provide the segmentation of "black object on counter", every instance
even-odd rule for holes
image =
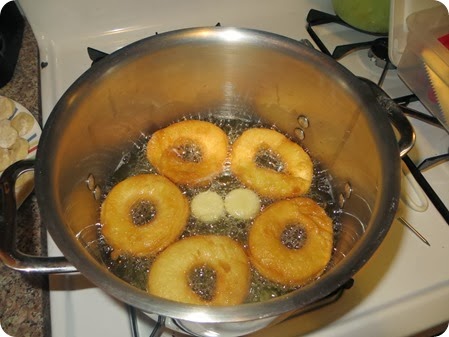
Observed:
[[[24,26],[24,20],[17,6],[14,1],[10,1],[3,6],[0,16],[0,88],[7,84],[11,79],[14,73],[22,41]]]

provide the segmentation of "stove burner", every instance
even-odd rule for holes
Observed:
[[[395,69],[394,65],[390,62],[388,55],[388,37],[379,37],[373,40],[348,44],[337,46],[332,53],[327,48],[315,32],[313,28],[315,26],[332,23],[342,25],[360,32],[360,30],[349,25],[337,16],[316,10],[311,9],[308,14],[306,20],[308,24],[306,28],[309,34],[322,52],[337,60],[338,60],[350,53],[362,49],[369,49],[368,56],[377,66],[383,69],[378,84],[380,87],[382,85],[388,70]],[[373,36],[379,36],[379,34],[361,31],[364,33]]]
[[[390,62],[388,54],[388,38],[379,38],[371,42],[371,46],[368,52],[368,55],[374,62],[377,66],[383,69],[387,67],[389,69],[395,69],[395,66]]]

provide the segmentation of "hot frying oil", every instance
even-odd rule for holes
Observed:
[[[146,289],[147,275],[154,257],[138,258],[127,256],[120,256],[116,259],[111,258],[111,249],[104,240],[99,231],[102,260],[110,269],[113,273],[135,286],[142,289]],[[191,216],[180,239],[196,235],[226,235],[239,242],[246,248],[248,231],[252,220],[239,220],[227,214],[219,220],[211,223],[204,223]],[[144,137],[136,142],[133,150],[125,154],[104,190],[104,198],[114,185],[130,176],[141,174],[153,174],[157,173],[148,161],[146,155],[146,147],[149,137]],[[326,210],[327,214],[333,218],[335,226],[338,226],[338,220],[339,210],[332,191],[332,179],[326,170],[322,168],[319,162],[314,161],[314,177],[310,191],[306,196],[312,198]],[[224,199],[230,191],[244,186],[232,174],[230,170],[230,163],[226,161],[222,174],[215,178],[209,186],[200,188],[184,186],[178,186],[190,202],[194,196],[209,189],[217,193]],[[294,290],[267,280],[253,269],[250,289],[247,302],[257,302],[280,296]],[[228,136],[231,145],[241,133],[250,128],[266,126],[254,121],[238,119],[229,119],[212,116],[202,120],[211,122],[223,129]],[[214,282],[208,279],[212,272],[205,265],[196,277],[189,277],[190,287],[201,297],[209,298],[213,295]],[[282,163],[271,150],[258,155],[258,164],[277,171],[282,171]],[[200,158],[201,154],[195,153],[195,147],[186,147],[184,155],[188,158]],[[260,212],[273,201],[261,197]],[[144,214],[142,218],[150,218],[152,214]],[[146,205],[140,208],[151,209],[151,205]]]

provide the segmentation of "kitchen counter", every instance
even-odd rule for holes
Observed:
[[[30,275],[11,270],[6,267],[0,262],[0,320],[3,330],[8,334],[15,337],[37,337],[50,336],[49,302],[48,297],[48,277],[40,275]],[[40,121],[39,68],[39,62],[37,42],[28,23],[26,23],[18,61],[13,77],[9,83],[0,89],[0,95],[9,97],[25,107]],[[22,252],[35,255],[45,255],[46,232],[42,226],[35,195],[31,194],[20,207],[18,215],[18,247]]]

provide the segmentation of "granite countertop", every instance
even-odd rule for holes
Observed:
[[[22,273],[9,269],[0,262],[0,320],[3,330],[8,334],[15,337],[26,337],[31,336],[35,337],[50,336],[49,302],[48,297],[48,276]],[[28,23],[25,23],[24,33],[18,61],[13,77],[9,83],[0,89],[0,95],[8,97],[19,103],[29,110],[40,123],[41,119],[39,84],[39,62],[37,42]],[[36,198],[33,192],[21,206],[18,213],[18,247],[22,252],[34,255],[45,255],[46,232],[41,223]]]

